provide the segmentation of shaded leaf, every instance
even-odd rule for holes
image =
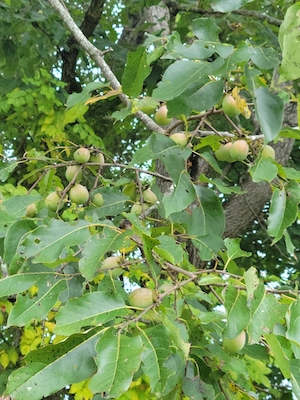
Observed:
[[[50,345],[30,353],[26,358],[27,365],[16,370],[10,375],[6,393],[16,400],[39,400],[51,394],[56,392],[70,384],[78,382],[88,378],[96,372],[96,366],[94,361],[95,353],[95,346],[100,334],[101,333],[97,333],[91,336],[89,335],[76,335],[72,336],[65,341],[56,345]]]
[[[224,337],[231,339],[236,338],[247,326],[249,322],[250,316],[250,310],[247,306],[247,298],[243,290],[237,290],[234,286],[229,286],[226,293],[224,305],[227,312],[227,316],[226,325],[224,332]]]
[[[140,336],[131,337],[120,334],[114,334],[109,330],[102,336],[96,346],[97,356],[95,359],[98,369],[95,375],[90,379],[89,388],[95,393],[104,392],[113,398],[118,397],[128,389],[133,379],[133,375],[139,368],[141,361],[141,356],[143,349],[143,343]]]
[[[87,293],[79,298],[75,298],[68,301],[67,304],[60,309],[56,316],[56,322],[55,333],[63,335],[70,335],[80,331],[82,327],[88,327],[103,324],[117,316],[121,316],[124,314],[126,306],[121,296],[117,294],[112,294],[108,295],[106,292],[97,292]]]

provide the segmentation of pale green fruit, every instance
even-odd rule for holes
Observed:
[[[123,187],[122,192],[124,194],[127,196],[129,196],[132,201],[135,201],[137,196],[136,184],[134,182],[130,182]]]
[[[92,162],[102,164],[105,162],[104,156],[101,152],[97,152],[99,153],[93,154],[90,156],[90,160],[88,161]]]
[[[230,142],[223,145],[220,146],[220,147],[215,153],[216,158],[220,161],[232,162],[236,161],[231,157],[230,152],[230,150],[232,146],[232,143]]]
[[[138,215],[142,214],[142,212],[146,211],[149,207],[149,205],[145,203],[141,204],[142,203],[134,203],[131,208],[131,213]]]
[[[175,287],[174,286],[172,283],[168,282],[167,282],[163,284],[158,288],[158,292],[160,293],[164,293],[167,292]]]
[[[147,189],[143,191],[143,197],[144,201],[148,203],[153,204],[157,202],[157,197],[154,193],[150,188],[147,188]]]
[[[242,350],[246,342],[246,335],[245,331],[242,331],[236,338],[232,339],[224,338],[223,341],[223,348],[232,353],[236,353]]]
[[[87,148],[83,147],[79,147],[74,153],[73,156],[75,161],[82,164],[88,162],[90,158],[90,152]]]
[[[69,197],[71,201],[77,204],[84,204],[88,201],[89,197],[89,193],[86,187],[80,184],[77,184],[71,188],[69,192]]]
[[[170,137],[174,142],[183,147],[187,145],[188,141],[188,139],[185,133],[181,132],[177,132],[179,133],[174,133],[170,135]]]
[[[157,124],[164,126],[170,124],[172,120],[172,118],[168,118],[167,116],[168,112],[166,105],[163,105],[159,107],[154,116],[154,118]]]
[[[45,202],[46,207],[55,212],[57,210],[58,204],[60,203],[60,206],[59,205],[59,210],[61,210],[64,204],[62,201],[61,204],[60,202],[61,199],[57,192],[52,192],[46,197]]]
[[[240,161],[246,159],[248,155],[249,151],[249,147],[248,143],[244,140],[240,139],[242,140],[238,140],[232,143],[232,145],[230,149],[230,156],[231,156],[233,160],[238,160]]]
[[[101,265],[101,269],[107,269],[106,271],[102,271],[106,274],[108,274],[114,279],[115,279],[121,275],[124,271],[124,269],[120,267],[119,266],[122,261],[123,257],[121,256],[112,256],[105,259],[104,259]]]
[[[76,165],[71,165],[67,167],[65,175],[68,182],[72,182],[71,181],[77,173],[76,179],[75,182],[77,182],[81,180],[82,176],[82,171],[80,166]]]
[[[264,146],[261,152],[261,157],[264,158],[270,158],[275,159],[275,152],[274,148],[269,145],[265,145],[267,146]]]
[[[35,216],[37,213],[37,208],[35,204],[36,203],[33,203],[29,204],[26,208],[26,209],[25,213],[26,217],[30,217],[30,218]]]
[[[98,207],[102,207],[104,203],[104,201],[103,197],[101,193],[96,193],[93,197],[93,203]]]
[[[235,100],[232,95],[228,94],[226,94],[223,99],[222,104],[222,108],[225,114],[229,116],[230,117],[235,116],[240,114],[241,112],[237,105]]]
[[[140,288],[132,291],[129,295],[129,305],[134,306],[132,307],[146,308],[151,305],[153,304],[153,292],[151,289],[145,288]]]

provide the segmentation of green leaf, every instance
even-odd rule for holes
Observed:
[[[239,186],[225,186],[224,182],[221,179],[217,178],[215,179],[207,178],[204,174],[200,175],[199,180],[201,182],[205,182],[216,186],[219,192],[226,194],[232,194],[230,193],[241,194],[246,193],[246,191],[243,191],[241,187]]]
[[[278,63],[278,53],[275,49],[271,48],[265,48],[256,46],[256,47],[249,46],[249,54],[253,63],[257,65],[259,68],[268,70],[269,69],[277,67]]]
[[[4,250],[3,261],[9,264],[12,260],[15,255],[20,241],[23,236],[27,233],[35,229],[36,227],[35,223],[31,220],[25,220],[18,220],[9,227],[5,236],[4,243]]]
[[[124,93],[131,97],[136,97],[142,93],[143,89],[143,83],[144,81],[150,73],[152,69],[147,62],[147,56],[146,47],[140,46],[134,51],[127,53],[127,62],[124,71],[122,79],[122,89]]]
[[[247,326],[249,322],[250,316],[250,310],[247,306],[247,298],[243,290],[238,290],[233,286],[229,286],[226,293],[225,299],[224,306],[227,312],[227,316],[226,325],[224,332],[224,337],[231,339],[236,338]]]
[[[253,254],[250,252],[248,252],[241,249],[240,246],[241,239],[231,238],[226,238],[224,241],[227,251],[228,262],[230,262],[230,261],[240,257],[249,257]]]
[[[100,334],[97,333],[92,336],[88,335],[76,335],[72,336],[65,341],[56,345],[50,345],[36,351],[32,352],[26,357],[27,365],[14,371],[9,378],[6,393],[16,400],[39,400],[50,395],[71,384],[76,383],[88,378],[96,372],[96,366],[94,360],[95,354],[95,346]]]
[[[183,114],[187,116],[191,115],[193,111],[194,112],[199,112],[207,110],[211,108],[221,100],[223,93],[224,83],[222,80],[216,81],[207,81],[202,79],[202,80],[192,84],[183,92],[177,97],[175,99],[168,101],[168,109],[170,116],[182,115]]]
[[[253,0],[229,0],[231,1],[225,0],[215,0],[212,5],[212,9],[215,11],[217,11],[225,13],[233,11],[243,7],[246,4],[252,1]]]
[[[294,396],[296,396],[296,399],[299,400],[300,398],[300,360],[298,359],[292,359],[291,361],[290,359],[291,378],[292,387]]]
[[[65,111],[64,120],[63,122],[65,126],[66,125],[70,123],[74,123],[76,120],[80,120],[87,111],[88,111],[89,107],[86,105],[82,103],[78,103],[73,106]]]
[[[289,80],[294,80],[300,78],[300,52],[299,33],[300,15],[299,17],[300,3],[298,2],[288,8],[285,15],[284,19],[279,29],[279,33],[278,38],[282,52],[282,60],[281,65],[279,70],[280,74],[279,83]]]
[[[191,150],[187,147],[183,147],[183,148],[176,144],[173,140],[166,136],[157,132],[156,134],[152,134],[148,140],[150,148],[152,152],[153,158],[151,159],[159,159],[164,163],[166,156],[171,155],[177,157],[181,164],[183,158],[185,160],[191,155]]]
[[[291,340],[291,341],[299,346],[300,346],[300,332],[299,328],[300,324],[300,300],[298,297],[297,301],[293,302],[290,307],[290,314],[288,324],[288,328],[286,334],[287,339]]]
[[[170,195],[163,197],[163,203],[165,207],[166,218],[173,213],[179,212],[185,209],[192,203],[196,196],[194,185],[192,184],[190,176],[184,167],[184,158],[179,159],[177,155],[169,154],[171,155],[166,156],[164,160],[168,173],[170,174],[173,180],[174,184],[173,190]]]
[[[183,250],[181,246],[176,242],[176,240],[171,237],[163,235],[155,238],[159,240],[159,244],[153,247],[153,249],[157,255],[158,255],[163,259],[170,262],[171,263],[176,264],[174,265],[181,263],[183,259]]]
[[[275,189],[272,196],[270,209],[269,213],[268,224],[268,232],[273,238],[272,245],[281,239],[286,229],[294,223],[297,217],[298,213],[298,207],[300,200],[300,188],[298,183],[291,181],[284,190]]]
[[[56,322],[55,333],[63,335],[70,335],[79,332],[82,327],[88,327],[106,323],[117,316],[122,316],[126,310],[126,305],[120,295],[116,294],[112,294],[108,295],[106,292],[94,292],[85,294],[79,298],[75,298],[68,301],[66,305],[60,309],[56,316]]]
[[[114,334],[109,330],[102,336],[96,346],[97,356],[95,359],[98,369],[95,375],[90,379],[89,387],[94,393],[105,392],[110,398],[117,398],[128,389],[133,379],[133,375],[138,369],[140,365],[143,348],[143,343],[140,336],[129,337],[121,334]]]
[[[288,379],[291,377],[290,366],[289,360],[287,359],[280,342],[278,341],[277,336],[273,333],[269,334],[265,334],[264,337],[267,343],[272,355],[274,358],[277,366],[278,366],[284,377],[284,378]]]
[[[19,249],[19,253],[21,252],[24,257],[29,258],[33,257],[33,263],[52,263],[59,257],[64,249],[70,246],[74,246],[83,243],[90,237],[89,228],[90,224],[85,221],[81,220],[74,224],[70,224],[60,220],[52,219],[48,227],[44,225],[39,227],[34,231],[28,235]]]
[[[45,274],[38,275],[36,271],[33,273],[19,273],[18,275],[14,275],[10,276],[0,279],[0,289],[1,297],[5,297],[11,295],[20,293],[25,291],[35,284],[39,286],[39,281],[47,280],[52,274],[47,275]]]
[[[262,281],[255,292],[254,298],[251,304],[251,314],[249,326],[248,331],[250,337],[250,341],[257,343],[262,335],[271,333],[276,323],[283,318],[286,312],[287,306],[279,303],[276,298],[272,295],[266,293]]]
[[[196,238],[192,237],[192,242],[196,247],[199,251],[200,258],[204,261],[208,261],[215,257],[220,250],[224,247],[224,243],[221,237],[218,236],[214,234],[211,233],[206,235],[196,237]]]
[[[98,89],[100,89],[108,86],[107,83],[97,82],[92,82],[85,85],[80,93],[72,93],[68,98],[66,104],[67,109],[68,109],[74,106],[79,103],[84,103],[88,100],[89,100],[91,96],[90,93]]]
[[[255,290],[256,290],[259,284],[259,280],[257,275],[257,271],[256,268],[252,267],[251,267],[244,273],[244,276],[246,287],[248,303],[247,304],[249,305],[254,297]]]
[[[279,133],[281,129],[283,120],[283,114],[284,104],[282,99],[278,96],[270,92],[268,88],[260,87],[254,90],[254,100],[255,106],[256,116],[260,124],[261,129],[264,136],[264,140],[265,144],[275,139]]]
[[[4,182],[5,181],[9,178],[11,174],[14,170],[16,168],[20,165],[19,164],[17,161],[8,161],[10,162],[5,162],[4,166],[0,168],[0,180]]]
[[[253,182],[257,182],[266,181],[270,182],[275,179],[278,173],[278,168],[275,161],[270,158],[263,158],[261,157],[256,159],[254,164],[249,170],[249,172],[252,178]]]
[[[50,279],[46,281],[40,282],[38,295],[31,299],[29,295],[25,296],[18,296],[16,303],[9,314],[7,325],[8,327],[14,325],[19,326],[23,326],[30,322],[32,319],[42,320],[45,318],[57,301],[61,293],[62,292],[67,289],[67,284],[65,280],[55,280],[53,275],[52,279],[52,283]],[[42,291],[41,285],[43,282],[44,286],[46,284],[47,289]]]
[[[167,329],[163,325],[159,325],[152,328],[147,329],[141,332],[142,334],[142,339],[144,343],[144,351],[142,355],[142,368],[144,372],[150,379],[150,385],[152,392],[156,393],[158,396],[164,392],[164,385],[169,377],[173,375],[174,372],[167,369],[164,365],[165,361],[172,355],[171,346],[171,342],[168,335]]]
[[[79,269],[82,274],[87,280],[91,280],[94,278],[97,268],[99,268],[99,263],[101,259],[107,252],[111,251],[115,251],[122,247],[123,242],[126,238],[128,236],[128,232],[121,233],[114,229],[105,226],[101,234],[91,236],[85,244],[83,248],[82,257],[79,261]]]
[[[225,225],[225,220],[224,211],[220,199],[212,189],[197,185],[195,187],[196,194],[198,201],[198,206],[193,210],[192,215],[189,222],[188,229],[188,233],[192,235],[199,236],[209,234],[213,234],[221,237],[224,231]]]
[[[154,98],[161,99],[166,101],[171,100],[176,97],[182,93],[193,83],[198,81],[201,77],[206,76],[211,74],[212,70],[210,63],[202,61],[182,60],[177,60],[167,68],[163,76],[162,81],[158,83],[158,87],[154,90],[152,95]]]

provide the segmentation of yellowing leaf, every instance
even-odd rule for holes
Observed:
[[[9,360],[10,362],[8,354],[4,353],[3,352],[0,356],[0,364],[5,370],[9,364]]]

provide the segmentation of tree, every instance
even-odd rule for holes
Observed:
[[[1,193],[0,216],[1,245],[0,314],[1,329],[0,366],[1,399],[30,400],[67,398],[82,399],[285,399],[300,398],[298,265],[297,227],[300,196],[298,162],[298,81],[299,77],[298,32],[300,3],[231,1],[199,2],[197,6],[188,1],[109,2],[93,0],[81,3],[52,0],[41,2],[7,0],[0,3],[2,67],[1,84]],[[170,121],[158,120],[154,115],[159,108]]]

